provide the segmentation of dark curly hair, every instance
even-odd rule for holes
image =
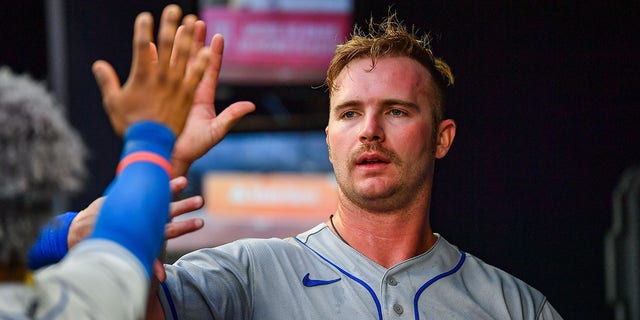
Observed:
[[[79,135],[66,121],[62,108],[44,86],[27,75],[17,75],[7,67],[0,67],[0,167],[3,173],[0,177],[0,265],[20,265],[25,263],[27,250],[37,235],[42,222],[51,218],[53,197],[61,193],[69,193],[79,189],[86,170],[84,162],[87,155],[86,149]]]

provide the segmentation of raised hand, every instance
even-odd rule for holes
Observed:
[[[194,100],[183,132],[177,139],[172,156],[172,162],[174,175],[184,175],[192,163],[221,141],[233,126],[243,117],[255,109],[255,105],[247,101],[236,102],[224,109],[218,116],[214,107],[215,91],[218,84],[218,77],[221,69],[224,41],[222,35],[216,34],[212,39],[209,52],[210,63],[205,71],[204,75],[195,92]],[[194,40],[191,52],[195,52],[204,46],[206,27],[205,22],[197,21],[194,27]],[[176,42],[183,36],[181,29],[176,36]],[[192,55],[192,61],[197,57]],[[192,67],[190,62],[188,68]]]
[[[134,27],[133,56],[130,74],[125,84],[121,86],[116,73],[111,65],[104,61],[96,61],[92,68],[103,97],[103,103],[116,133],[121,136],[132,123],[144,120],[154,121],[166,124],[177,136],[181,133],[194,98],[194,94],[209,62],[209,54],[204,48],[195,53],[190,52],[194,46],[194,31],[197,17],[190,15],[184,16],[181,36],[175,38],[182,13],[178,6],[170,5],[165,8],[162,14],[158,37],[157,53],[153,40],[153,19],[150,13],[142,13],[137,16]]]

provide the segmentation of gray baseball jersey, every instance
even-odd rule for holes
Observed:
[[[0,319],[140,319],[144,315],[149,281],[144,268],[137,258],[123,247],[111,241],[94,239],[80,242],[61,262],[36,273],[33,286],[15,283],[1,283],[0,288]]]
[[[453,246],[439,235],[436,243],[429,251],[387,269],[375,263],[343,242],[323,223],[294,238],[280,239],[244,239],[218,247],[198,250],[183,257],[173,265],[167,265],[167,280],[158,292],[168,319],[396,319],[562,319],[541,293],[514,277]]]

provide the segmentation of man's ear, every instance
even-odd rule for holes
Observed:
[[[329,131],[329,126],[325,127],[325,139],[328,150],[329,157],[329,161],[333,164],[331,151],[330,147],[328,131]]]
[[[456,130],[456,126],[455,122],[451,119],[444,119],[440,124],[438,128],[437,135],[435,153],[435,158],[439,159],[443,158],[448,152],[452,144],[455,137]]]

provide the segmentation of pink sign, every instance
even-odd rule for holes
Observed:
[[[221,80],[243,81],[260,80],[280,81],[312,80],[321,80],[337,45],[345,40],[351,30],[351,17],[349,13],[337,12],[279,12],[236,10],[219,7],[205,8],[200,15],[207,24],[208,39],[217,32],[225,36],[225,52]],[[269,72],[266,74],[258,74],[262,72]]]

